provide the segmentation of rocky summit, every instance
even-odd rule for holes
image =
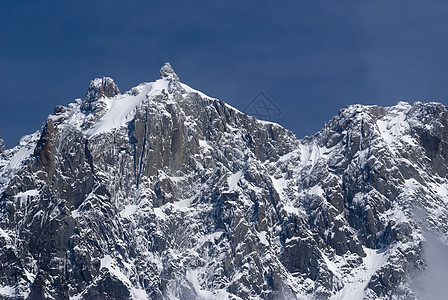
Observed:
[[[0,299],[423,299],[428,292],[431,275],[430,240],[445,247],[448,240],[448,143],[448,109],[439,103],[400,103],[392,107],[353,105],[340,110],[316,135],[299,139],[291,132],[277,124],[259,120],[181,83],[170,65],[161,68],[161,80],[141,84],[122,94],[112,79],[105,77],[91,81],[86,97],[64,106],[57,106],[38,131],[22,138],[16,147],[5,150],[0,141]]]

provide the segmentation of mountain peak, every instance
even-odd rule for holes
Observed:
[[[179,82],[179,79],[177,75],[174,71],[170,63],[168,62],[166,62],[162,67],[160,70],[160,74],[164,79],[168,79],[171,81],[175,81]]]
[[[103,96],[108,97],[112,97],[120,93],[118,86],[116,84],[112,78],[108,77],[104,77],[100,78],[96,78],[92,80],[91,80],[86,98],[90,97],[94,97],[99,98]]]
[[[92,103],[96,102],[99,99],[103,97],[107,97],[111,98],[121,93],[117,85],[112,78],[108,77],[102,77],[100,78],[96,78],[90,81],[89,88],[86,96],[83,101],[82,108],[83,112],[92,109]]]
[[[434,269],[425,255],[428,241],[425,231],[441,232],[440,242],[448,235],[446,204],[448,200],[448,108],[437,103],[409,105],[403,102],[391,107],[352,105],[344,109],[316,134],[301,140],[283,127],[257,120],[230,107],[224,102],[207,96],[179,82],[169,62],[160,69],[161,79],[141,84],[122,95],[111,78],[105,77],[92,80],[86,97],[64,107],[57,107],[41,129],[21,139],[17,146],[0,154],[0,256],[3,262],[0,277],[1,299],[81,298],[90,299],[101,295],[110,299],[164,298],[183,299],[195,297],[253,299],[286,298],[359,299],[420,298],[421,290],[410,281],[408,271],[425,281]]]

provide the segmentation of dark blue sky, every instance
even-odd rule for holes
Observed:
[[[209,1],[0,1],[0,128],[8,147],[15,145],[20,137],[38,129],[56,104],[67,104],[76,98],[84,97],[90,80],[102,76],[112,76],[123,92],[144,81],[155,81],[159,76],[158,71],[165,61],[170,61],[183,82],[212,96],[219,98],[240,109],[244,108],[260,91],[264,91],[283,113],[271,119],[296,132],[298,137],[313,134],[341,108],[354,103],[392,105],[399,101],[436,101],[448,104],[448,1],[438,1]]]

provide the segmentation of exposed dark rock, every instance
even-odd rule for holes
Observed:
[[[81,106],[81,110],[85,113],[90,112],[94,112],[104,107],[97,101],[104,97],[110,98],[120,94],[119,88],[115,83],[112,78],[108,77],[103,77],[101,78],[96,78],[90,82],[90,85],[87,94],[83,100]]]
[[[4,139],[3,141],[0,137],[0,154],[4,152],[5,150],[5,146]]]

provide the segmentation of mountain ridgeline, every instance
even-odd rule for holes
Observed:
[[[258,120],[181,83],[169,64],[164,64],[158,81],[141,84],[122,94],[112,79],[107,77],[93,80],[85,97],[65,106],[57,106],[39,131],[22,138],[16,147],[6,150],[0,140],[0,298],[5,299],[424,299],[430,268],[425,252],[427,236],[431,232],[444,246],[448,239],[448,186],[447,175],[448,109],[439,103],[400,103],[392,107],[353,105],[341,110],[315,135],[301,139],[277,124]]]

